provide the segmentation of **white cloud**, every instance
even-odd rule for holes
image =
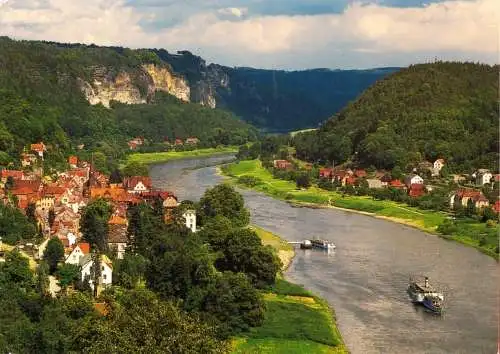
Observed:
[[[375,4],[367,5],[353,3],[341,14],[246,17],[247,9],[233,7],[199,13],[171,28],[146,31],[140,24],[153,18],[155,13],[141,13],[126,5],[124,0],[88,0],[84,1],[50,0],[43,7],[31,6],[15,7],[8,1],[0,10],[0,34],[20,38],[54,40],[68,42],[83,42],[107,45],[122,45],[134,47],[164,47],[168,49],[189,49],[213,61],[233,65],[265,66],[270,67],[361,66],[402,65],[436,56],[452,59],[462,59],[496,62],[499,44],[498,31],[498,0],[451,0],[418,8],[395,8]]]
[[[240,18],[246,14],[248,10],[245,8],[241,8],[232,7],[228,8],[223,8],[218,10],[218,14],[219,13],[223,15],[231,15]]]

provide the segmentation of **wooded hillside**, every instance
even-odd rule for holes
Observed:
[[[382,168],[405,167],[419,161],[443,158],[447,160],[449,168],[457,170],[468,170],[481,167],[497,170],[499,154],[498,105],[498,73],[499,67],[480,64],[452,62],[438,62],[430,64],[413,65],[377,82],[363,93],[359,98],[325,123],[318,131],[298,135],[293,139],[299,157],[311,161],[319,160],[340,163],[350,160],[361,165]]]

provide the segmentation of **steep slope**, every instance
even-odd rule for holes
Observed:
[[[432,160],[439,157],[445,158],[451,167],[459,169],[469,169],[475,167],[487,167],[497,169],[499,145],[498,118],[498,67],[471,63],[437,62],[432,64],[415,65],[394,74],[378,82],[365,91],[359,98],[325,123],[318,132],[300,134],[294,138],[298,156],[313,161],[320,159],[339,162],[343,162],[351,158],[363,165],[391,168],[396,165],[404,168],[409,164],[426,159]]]
[[[231,68],[215,64],[207,65],[203,59],[187,51],[171,54],[163,50],[153,50],[161,59],[169,63],[175,71],[185,77],[190,84],[192,101],[208,106],[226,108],[251,123],[261,128],[280,132],[313,127],[341,109],[350,101],[355,99],[362,91],[378,80],[400,68],[384,68],[368,70],[338,70],[320,69],[288,72],[284,71],[247,68]]]
[[[255,129],[243,122],[227,111],[215,110],[192,103],[187,103],[190,99],[190,87],[185,78],[174,72],[169,64],[162,61],[151,51],[76,45],[66,45],[29,41],[14,41],[4,37],[0,39],[0,150],[8,153],[14,158],[28,144],[41,140],[52,145],[56,151],[69,151],[82,142],[87,148],[102,150],[109,156],[116,156],[127,147],[126,142],[131,137],[143,135],[153,143],[160,143],[165,138],[185,138],[192,135],[197,136],[205,146],[223,143],[242,143],[255,136]]]

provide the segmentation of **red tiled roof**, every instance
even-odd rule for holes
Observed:
[[[127,223],[127,219],[119,216],[113,215],[108,222],[108,224],[119,225],[126,225]]]
[[[405,185],[399,180],[393,180],[390,182],[390,186],[393,187],[402,187]]]
[[[11,191],[12,194],[15,195],[24,195],[37,194],[30,188],[26,187],[22,187],[20,188],[16,188]]]
[[[327,177],[331,177],[333,174],[333,169],[331,168],[320,168],[319,172],[319,176],[324,178]]]
[[[354,175],[358,177],[365,177],[367,176],[367,172],[365,170],[361,169],[358,169],[354,171]]]
[[[78,160],[77,156],[69,156],[68,160],[69,164],[73,165],[77,165],[78,161]]]
[[[15,189],[20,188],[28,188],[32,190],[34,192],[32,193],[37,193],[42,185],[41,181],[21,180],[16,180],[14,184]]]
[[[493,208],[493,209],[496,213],[500,213],[500,201],[496,201],[492,208]]]
[[[32,151],[41,152],[45,151],[45,146],[42,141],[41,143],[33,144],[31,144],[31,149]]]
[[[357,179],[355,178],[357,177],[349,176],[346,180],[346,184],[350,185],[354,185],[355,184]]]
[[[66,188],[58,186],[53,186],[46,186],[43,191],[43,194],[46,195],[50,195],[59,196],[65,193],[66,192]]]
[[[460,190],[458,190],[455,194],[460,198],[468,197],[473,198],[480,196],[482,193],[481,191],[462,189]]]
[[[150,189],[152,186],[152,182],[150,177],[140,176],[133,176],[124,179],[123,184],[128,190],[130,190],[134,189],[139,182],[143,182],[142,183],[146,188]]]
[[[90,251],[90,247],[89,243],[78,243],[77,245],[81,250],[83,254],[88,254]]]
[[[22,179],[24,175],[23,171],[13,170],[7,170],[5,169],[1,171],[1,177],[4,178],[11,177],[15,179]]]

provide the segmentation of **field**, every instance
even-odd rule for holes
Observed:
[[[316,297],[302,287],[284,280],[279,276],[274,287],[263,294],[267,309],[264,324],[260,327],[254,328],[248,333],[233,340],[233,353],[243,354],[258,353],[296,354],[309,353],[348,353],[334,322],[334,316],[327,304],[321,299]],[[292,247],[277,236],[265,230],[252,226],[261,238],[263,244],[270,245],[277,251],[294,252]]]
[[[446,213],[419,209],[391,201],[378,201],[366,196],[344,196],[340,193],[323,190],[313,186],[305,190],[298,190],[295,183],[274,178],[271,173],[263,168],[259,160],[250,160],[231,164],[224,168],[223,172],[232,178],[232,182],[237,183],[239,176],[251,176],[255,178],[255,184],[252,188],[274,197],[303,205],[339,208],[364,213],[417,228],[426,232],[437,234],[436,228],[450,217]],[[458,221],[456,231],[450,236],[445,237],[479,249],[484,253],[498,259],[498,255],[494,251],[498,244],[498,224],[489,229],[486,224],[481,224],[477,222]]]
[[[221,154],[228,153],[236,153],[239,147],[229,146],[227,147],[208,148],[202,149],[198,149],[190,151],[171,151],[167,152],[147,153],[137,153],[131,154],[127,157],[126,164],[133,162],[144,164],[150,164],[161,163],[177,159],[193,158],[198,157],[202,157]]]

